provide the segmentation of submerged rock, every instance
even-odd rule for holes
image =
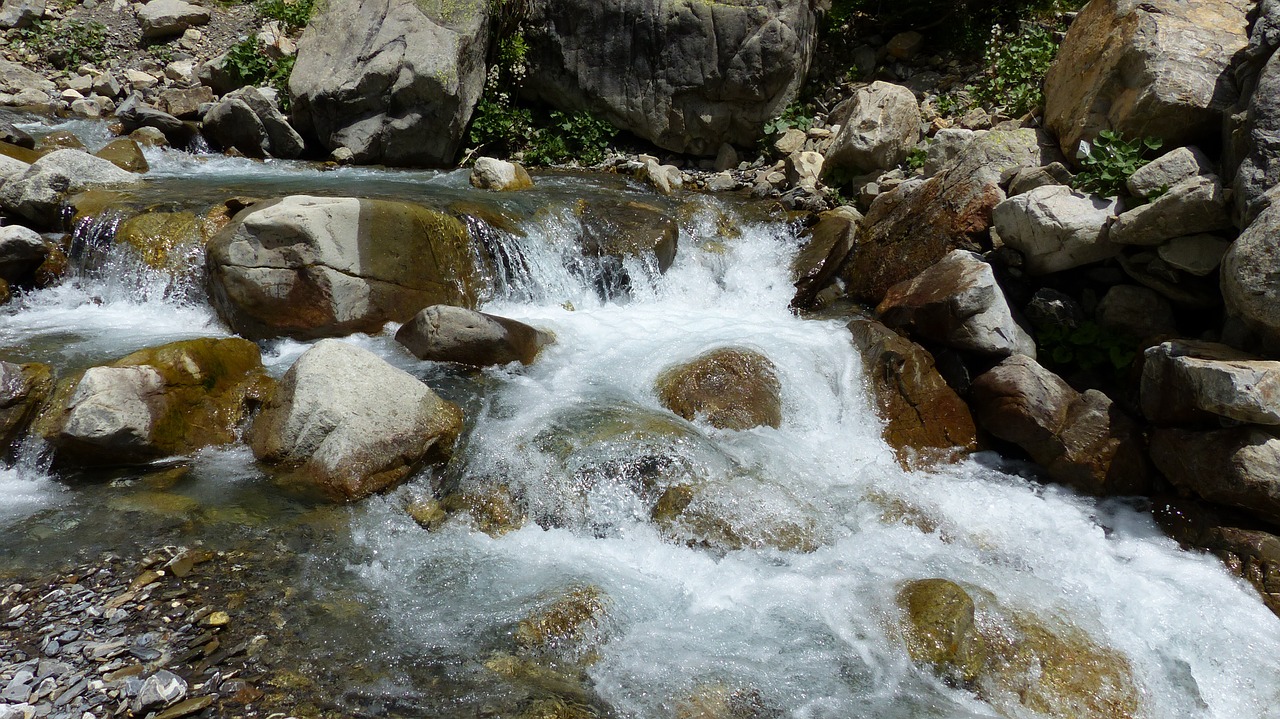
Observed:
[[[396,332],[395,339],[420,359],[458,363],[481,367],[506,364],[517,361],[527,365],[533,362],[541,348],[554,340],[550,334],[514,320],[447,305],[433,305],[422,310]]]
[[[449,215],[408,202],[346,198],[295,196],[251,205],[210,240],[206,255],[212,302],[222,316],[239,334],[252,338],[287,336],[309,338],[379,331],[386,322],[406,322],[423,307],[435,304],[472,305],[483,280],[477,274],[465,225]]]
[[[8,455],[15,441],[21,437],[53,390],[54,386],[52,368],[41,363],[17,364],[0,360],[0,460]]]
[[[270,392],[273,383],[263,370],[257,345],[239,338],[205,339],[180,341],[135,352],[107,366],[92,367],[79,376],[60,381],[54,397],[37,422],[36,429],[53,445],[58,461],[86,466],[140,463],[167,456],[188,454],[202,447],[229,443],[237,440],[237,429],[257,404]]]
[[[133,140],[127,137],[113,140],[96,152],[95,156],[108,160],[124,171],[137,173],[144,173],[149,170],[149,166],[138,144]]]
[[[600,640],[598,636],[610,599],[601,589],[593,585],[572,588],[540,610],[522,619],[517,626],[514,637],[521,649],[531,652],[543,652],[552,651],[566,655],[585,648],[580,645]]]
[[[302,354],[281,380],[279,387],[254,421],[247,438],[256,458],[278,470],[289,481],[313,489],[334,501],[355,501],[404,481],[423,463],[447,460],[462,426],[461,409],[442,399],[418,379],[392,366],[366,350],[335,340],[323,340]]]
[[[944,676],[964,685],[977,680],[989,658],[985,641],[974,624],[975,608],[973,600],[962,587],[946,579],[934,578],[909,582],[898,593],[897,602],[906,614],[906,642],[908,652],[913,660],[930,666]]]
[[[121,223],[117,232],[117,241],[130,245],[148,266],[158,269],[184,270],[182,260],[189,264],[192,259],[188,255],[203,245],[204,234],[199,220],[192,212],[147,212],[130,218]]]
[[[657,380],[657,391],[662,405],[691,422],[700,419],[720,429],[743,430],[759,426],[779,427],[782,419],[781,388],[774,365],[767,357],[754,351],[737,348],[725,348],[706,353],[690,361],[666,370]]]

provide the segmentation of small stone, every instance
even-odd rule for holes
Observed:
[[[162,712],[156,715],[153,719],[178,719],[201,711],[209,706],[213,703],[213,697],[209,696],[203,696],[185,700]]]
[[[138,712],[158,706],[168,707],[185,698],[188,690],[186,681],[177,675],[165,670],[161,670],[144,680],[133,703],[134,712]]]
[[[1210,235],[1201,234],[1176,238],[1159,247],[1157,252],[1160,259],[1175,268],[1197,276],[1207,276],[1216,270],[1231,243],[1224,239]]]
[[[207,626],[219,627],[224,626],[230,623],[230,618],[227,612],[223,611],[215,611],[208,615],[203,622]]]

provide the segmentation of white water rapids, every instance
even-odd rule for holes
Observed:
[[[683,227],[676,262],[663,276],[639,260],[630,262],[631,296],[607,301],[566,265],[576,228],[556,211],[523,222],[528,237],[518,240],[528,271],[482,308],[553,331],[557,340],[530,366],[485,371],[490,389],[474,407],[448,479],[462,487],[500,483],[519,498],[531,521],[496,538],[458,521],[426,533],[402,509],[406,497],[430,495],[433,485],[425,474],[401,490],[365,501],[349,512],[354,548],[333,547],[392,636],[413,654],[472,657],[479,664],[514,623],[572,587],[598,587],[606,607],[585,670],[595,694],[619,717],[675,717],[685,699],[708,687],[747,688],[789,717],[913,718],[990,717],[1002,715],[971,692],[950,687],[908,658],[898,626],[897,590],[907,580],[941,576],[990,593],[1001,605],[1085,635],[1128,659],[1149,719],[1242,719],[1280,717],[1280,621],[1212,556],[1180,551],[1145,514],[1120,501],[1101,502],[1019,476],[991,453],[929,471],[904,472],[885,442],[862,385],[860,361],[841,322],[798,319],[786,308],[792,293],[787,267],[798,243],[787,224],[744,224],[737,238],[717,234],[718,214],[731,211],[708,199]],[[0,350],[66,367],[107,360],[141,347],[194,336],[227,334],[207,305],[167,289],[165,277],[108,274],[25,295],[0,311]],[[775,363],[782,388],[782,426],[734,433],[679,420],[662,410],[653,387],[657,375],[673,364],[725,345],[756,349]],[[657,455],[706,488],[697,506],[739,530],[747,549],[707,548],[675,541],[656,527],[628,472]],[[0,470],[0,525],[76,503],[76,495],[30,460]],[[401,367],[421,373],[424,366],[389,339],[394,326],[381,336],[350,338]],[[656,416],[677,430],[663,436],[601,436],[595,423],[648,423]],[[306,346],[284,340],[265,344],[264,358],[278,375]],[[801,533],[813,551],[778,550],[771,539]],[[932,526],[895,519],[885,506],[908,507]],[[249,459],[238,451],[218,457],[243,469]],[[1004,715],[1040,717],[1029,709],[1003,707]],[[270,174],[273,170],[237,164],[238,172]],[[152,162],[163,175],[165,157],[152,153]]]

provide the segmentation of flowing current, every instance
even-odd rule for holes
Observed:
[[[1032,479],[1024,468],[988,453],[928,470],[904,471],[885,442],[844,322],[799,319],[790,312],[789,262],[799,247],[794,227],[782,222],[746,220],[734,206],[696,198],[683,207],[677,259],[664,274],[643,257],[625,262],[626,285],[606,292],[575,250],[580,229],[566,208],[570,198],[601,193],[648,198],[638,185],[549,176],[522,206],[501,206],[520,218],[519,230],[493,239],[511,259],[482,309],[546,329],[556,336],[534,364],[469,373],[416,360],[384,334],[348,338],[426,381],[465,408],[468,426],[448,470],[422,473],[402,488],[341,510],[337,528],[307,548],[296,583],[317,604],[357,603],[362,637],[336,619],[313,622],[312,662],[345,655],[338,645],[357,645],[373,676],[352,672],[342,702],[360,716],[399,706],[399,715],[474,716],[515,689],[620,717],[747,716],[918,718],[1049,716],[997,692],[952,686],[907,656],[897,595],[905,581],[950,578],[1010,613],[1031,617],[1061,636],[1082,636],[1127,662],[1139,701],[1134,715],[1154,719],[1280,717],[1280,622],[1212,556],[1180,551],[1140,509],[1121,501],[1097,501]],[[87,272],[0,309],[0,351],[21,361],[44,360],[65,371],[175,339],[228,334],[197,290],[132,263],[124,249],[111,248],[106,272]],[[654,384],[665,368],[723,346],[756,350],[774,362],[782,390],[782,425],[735,432],[683,421],[661,408]],[[152,150],[152,191],[187,197],[216,184],[218,190],[478,199],[461,173],[327,172],[213,159],[204,175],[186,158]],[[97,528],[93,497],[106,489],[59,480],[30,449],[0,473],[0,523],[11,546],[50,553],[49,538]],[[242,447],[201,452],[184,495],[204,504],[225,503],[271,522],[267,500],[245,498],[268,481]],[[533,650],[519,642],[522,626],[573,593],[591,598],[590,630]],[[447,491],[486,498],[510,510],[502,526],[485,525],[482,508],[424,530],[404,508]],[[675,522],[656,521],[655,496],[676,486],[692,488],[692,499]],[[307,345],[279,340],[264,344],[264,359],[278,376]],[[714,714],[700,708],[717,696],[747,697],[756,714]],[[444,687],[418,685],[410,666],[427,666]]]

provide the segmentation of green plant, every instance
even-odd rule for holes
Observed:
[[[1076,176],[1073,184],[1076,189],[1103,196],[1117,196],[1125,191],[1125,184],[1132,174],[1150,161],[1150,155],[1161,148],[1162,139],[1149,137],[1142,139],[1125,140],[1119,133],[1109,130],[1102,130],[1092,143],[1084,145],[1087,149],[1080,159],[1082,169]]]
[[[1018,32],[1007,32],[999,26],[993,26],[984,57],[986,69],[982,77],[973,90],[979,100],[990,105],[1003,108],[1009,115],[1020,116],[1040,108],[1044,103],[1043,88],[1044,77],[1057,52],[1058,45],[1051,30],[1038,25],[1027,24]]]
[[[233,45],[227,52],[224,68],[237,85],[268,85],[278,90],[281,109],[286,113],[289,109],[288,81],[296,58],[291,56],[276,59],[270,56],[261,42],[251,37]]]
[[[916,171],[921,169],[925,166],[927,158],[927,148],[923,147],[915,147],[909,151],[906,159],[906,163],[909,169]]]
[[[85,63],[101,63],[107,59],[106,42],[106,27],[101,23],[67,19],[50,21],[41,19],[33,22],[30,26],[13,31],[16,43],[28,52],[34,52],[56,67],[61,68],[74,68]]]
[[[800,103],[792,103],[781,114],[767,122],[764,126],[765,136],[780,135],[793,128],[808,131],[813,126],[813,119],[811,111]]]
[[[1122,377],[1137,358],[1135,343],[1129,338],[1106,329],[1089,320],[1084,320],[1074,327],[1063,324],[1055,324],[1037,327],[1036,338],[1039,357],[1048,364],[1064,370],[1081,370],[1089,372],[1100,370],[1108,370]]]
[[[300,30],[306,26],[313,13],[315,0],[260,0],[256,5],[257,12],[264,18],[279,21],[288,32]]]

